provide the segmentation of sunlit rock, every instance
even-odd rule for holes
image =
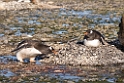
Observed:
[[[6,9],[4,7],[4,5],[1,1],[0,4],[0,10]]]

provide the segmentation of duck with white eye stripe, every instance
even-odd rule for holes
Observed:
[[[38,55],[42,55],[40,56],[45,55],[52,53],[56,54],[56,51],[51,47],[43,44],[39,41],[33,40],[24,40],[20,42],[15,49],[10,52],[15,52],[16,51],[17,52],[16,56],[17,58],[20,62],[24,62],[23,59],[30,58],[30,62],[35,62],[35,57]]]
[[[97,47],[102,44],[104,45],[108,43],[105,42],[105,40],[103,36],[100,32],[97,31],[92,29],[90,29],[86,30],[86,32],[84,33],[84,37],[83,41],[84,45],[93,47]]]

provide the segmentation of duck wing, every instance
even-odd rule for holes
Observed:
[[[10,52],[14,52],[19,50],[23,48],[29,48],[33,46],[29,43],[28,42],[27,40],[22,40],[24,41],[19,42],[16,48]]]

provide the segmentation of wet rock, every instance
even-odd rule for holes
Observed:
[[[4,33],[6,35],[10,35],[14,34],[15,31],[5,30]]]
[[[43,41],[50,41],[54,39],[54,37],[57,37],[53,34],[49,34],[43,33],[41,31],[41,34],[37,34],[33,35],[36,39]]]
[[[121,20],[121,24],[120,22],[119,27],[118,38],[120,42],[124,47],[124,15],[123,13]]]
[[[42,80],[45,78],[42,76],[39,77],[41,81]]]
[[[71,81],[67,81],[67,83],[76,83],[72,81]]]
[[[25,81],[21,78],[20,78],[16,81],[19,82]]]
[[[48,27],[44,27],[39,30],[37,31],[46,32],[51,32],[52,30],[52,29]]]
[[[4,29],[0,29],[0,34],[3,33],[4,33]]]

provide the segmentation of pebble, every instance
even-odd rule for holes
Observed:
[[[39,30],[42,32],[51,32],[53,30],[48,27],[44,27]]]
[[[8,2],[1,2],[0,5],[1,5],[0,8],[2,10],[6,10],[4,9],[9,10],[14,10],[12,9],[16,10],[21,9],[34,8],[36,7],[36,5],[32,5],[32,3],[25,3],[27,2],[20,3],[16,1],[12,1]]]
[[[72,81],[71,81],[67,81],[67,83],[76,83]]]

